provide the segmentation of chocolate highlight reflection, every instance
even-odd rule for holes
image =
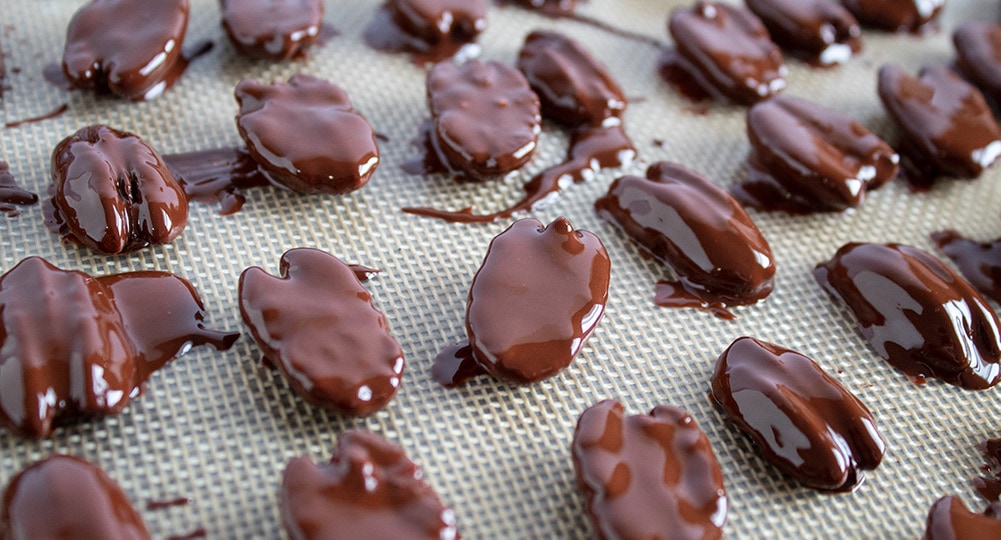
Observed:
[[[977,514],[969,510],[959,498],[954,496],[946,496],[935,502],[929,511],[926,521],[924,540],[989,540],[1001,537],[1001,504],[995,503],[989,506],[983,514]]]
[[[769,32],[771,39],[786,51],[811,63],[821,66],[829,66],[846,62],[861,49],[861,32],[859,24],[853,15],[838,3],[828,0],[746,0],[747,7],[759,17]]]
[[[615,400],[605,400],[587,409],[579,417],[572,444],[572,454],[579,487],[584,495],[588,513],[599,539],[665,538],[682,539],[720,539],[729,508],[722,473],[708,439],[687,413],[676,407],[660,405],[654,408],[649,415],[625,415],[623,406]]]
[[[94,278],[81,272],[61,270],[39,257],[26,258],[0,278],[0,424],[26,437],[40,438],[48,436],[61,421],[75,417],[117,414],[142,393],[146,379],[177,355],[186,353],[192,346],[211,344],[218,350],[227,350],[240,335],[210,330],[204,326],[205,311],[195,290],[185,279],[165,272],[141,271]]]
[[[841,0],[842,4],[857,17],[862,24],[869,27],[891,31],[901,31],[919,33],[931,32],[937,29],[935,24],[945,4],[945,0]]]
[[[221,0],[222,24],[230,40],[238,51],[245,56],[273,60],[286,60],[304,57],[308,49],[319,42],[325,6],[321,0]]]
[[[486,29],[487,0],[387,0],[364,32],[364,39],[369,46],[380,51],[410,53],[415,63],[439,62],[455,55],[465,46],[473,43],[478,35]]]

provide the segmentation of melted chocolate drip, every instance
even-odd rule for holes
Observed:
[[[671,406],[656,406],[649,415],[625,416],[622,404],[613,400],[605,400],[585,410],[579,418],[572,443],[572,452],[579,488],[584,494],[588,513],[599,538],[662,538],[704,540],[721,538],[728,508],[722,473],[708,439],[686,412]]]
[[[678,280],[657,283],[657,305],[705,308],[724,318],[732,318],[727,305],[750,305],[762,299],[772,292],[775,267],[770,247],[747,213],[733,197],[709,180],[695,172],[675,164],[660,162],[650,166],[646,178],[627,176],[613,181],[607,194],[595,202],[595,208],[602,217],[621,229],[638,244],[672,269]]]
[[[867,244],[851,243],[841,247],[831,260],[817,265],[813,276],[822,287],[845,304],[853,314],[862,334],[882,357],[916,381],[930,376],[963,388],[977,390],[989,388],[1001,381],[1001,338],[998,319],[985,300],[971,285],[930,254],[913,247],[896,244]]]
[[[3,495],[3,504],[0,510],[0,538],[108,538],[139,540],[152,538],[140,516],[117,483],[96,466],[80,458],[66,455],[55,455],[30,465],[11,479]]]
[[[878,92],[888,114],[901,129],[903,136],[901,153],[910,169],[908,179],[914,189],[928,189],[939,175],[948,175],[969,178],[977,177],[1001,156],[1001,129],[979,90],[947,68],[940,66],[927,67],[921,70],[917,78],[911,77],[898,66],[886,65],[879,69]]]
[[[69,109],[69,105],[67,103],[63,103],[52,110],[40,116],[26,118],[14,121],[6,122],[3,127],[10,129],[29,124],[41,122],[47,120],[56,118],[62,115]]]
[[[260,169],[257,163],[245,148],[220,148],[210,150],[164,155],[163,160],[174,174],[188,199],[207,204],[220,204],[219,213],[223,215],[232,214],[240,210],[246,200],[242,190],[271,185]]]
[[[566,218],[558,218],[545,227],[535,219],[521,219],[492,240],[485,257],[470,286],[465,324],[468,341],[451,345],[438,355],[432,372],[436,380],[446,386],[456,386],[471,377],[479,374],[472,362],[491,376],[518,384],[527,384],[553,376],[567,367],[582,348],[603,315],[608,292],[610,261],[601,240],[588,231],[575,231]]]
[[[980,445],[980,449],[985,458],[986,463],[981,469],[990,475],[990,477],[978,477],[973,479],[973,483],[975,488],[980,495],[989,501],[999,501],[1001,498],[1001,438],[985,440]]]
[[[677,8],[671,14],[668,27],[675,44],[675,50],[667,52],[661,61],[661,73],[667,82],[674,84],[687,97],[698,99],[709,97],[724,103],[732,102],[747,105],[772,97],[785,87],[787,70],[781,51],[770,39],[767,29],[757,17],[747,9],[709,1],[701,0],[690,8]]]
[[[330,462],[318,465],[305,457],[293,458],[285,468],[279,493],[279,504],[284,528],[292,540],[328,538],[331,531],[335,530],[344,538],[460,538],[453,511],[445,507],[431,487],[424,482],[422,471],[401,450],[375,433],[353,430],[341,434]]]
[[[982,514],[972,513],[958,497],[947,496],[940,499],[933,504],[926,519],[926,528],[923,540],[989,540],[1001,537],[1001,516],[998,516],[998,508],[992,505]]]
[[[943,231],[933,233],[930,237],[944,254],[956,263],[962,275],[982,294],[996,301],[1001,303],[1001,239],[983,243],[965,238],[955,231]]]
[[[753,440],[758,450],[768,461],[806,486],[823,491],[847,492],[856,490],[865,479],[863,470],[873,470],[881,463],[886,445],[876,429],[874,417],[864,404],[842,386],[811,359],[797,352],[748,337],[742,337],[733,342],[719,357],[711,380],[712,398],[736,426]]]
[[[179,506],[187,506],[192,501],[187,497],[178,497],[178,498],[166,500],[150,501],[146,502],[146,509],[152,511],[164,509]]]
[[[205,538],[209,535],[206,529],[200,527],[188,533],[183,534],[179,535],[171,535],[165,538],[167,540],[193,540],[199,538]]]
[[[250,267],[242,273],[239,283],[239,303],[242,317],[265,356],[282,371],[297,394],[311,404],[357,416],[366,416],[384,407],[395,395],[400,385],[404,368],[404,357],[399,343],[391,336],[386,318],[373,304],[370,295],[360,282],[358,275],[368,276],[369,268],[348,266],[330,254],[314,249],[301,248],[287,251],[280,260],[280,276],[271,276],[259,267]]]
[[[485,0],[387,0],[364,31],[364,39],[369,46],[377,50],[396,53],[409,53],[416,64],[423,64],[441,61],[454,56],[462,49],[473,42],[486,27],[486,17],[487,6]]]
[[[194,346],[208,343],[220,350],[228,349],[240,335],[205,329],[203,307],[193,287],[181,277],[162,272],[136,272],[93,278],[81,272],[60,270],[39,257],[28,257],[0,278],[0,307],[4,337],[0,349],[0,424],[28,437],[45,438],[60,421],[73,417],[115,414],[121,412],[130,400],[138,396],[150,375],[173,358]],[[42,401],[37,396],[51,396]]]
[[[17,206],[32,205],[38,203],[38,198],[37,194],[25,190],[18,185],[15,178],[11,173],[7,162],[0,160],[0,212],[4,212],[9,217],[15,217],[21,214]]]

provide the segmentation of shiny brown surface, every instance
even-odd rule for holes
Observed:
[[[229,348],[240,334],[209,331],[203,324],[205,312],[194,288],[182,278],[163,272],[136,272],[93,278],[79,271],[60,270],[39,257],[28,257],[0,278],[0,424],[26,437],[44,438],[64,419],[80,416],[98,416],[118,413],[142,391],[144,384],[151,374],[190,346],[208,343],[221,350]]]
[[[931,240],[938,246],[940,250],[954,262],[965,279],[983,295],[1001,303],[1001,239],[989,242],[978,242],[964,237],[954,231],[941,231],[932,233]]]
[[[750,438],[765,459],[804,485],[821,491],[848,492],[857,489],[865,479],[864,470],[873,470],[881,463],[887,445],[876,429],[874,417],[866,406],[811,359],[795,351],[748,337],[736,339],[719,357],[711,381],[711,396],[732,422]]]
[[[304,56],[306,51],[319,41],[321,27],[323,23],[324,6],[322,0],[221,0],[222,24],[231,42],[240,53],[250,57],[274,60],[286,60]]]
[[[536,148],[541,122],[539,98],[531,89],[525,78],[517,69],[495,61],[471,60],[461,65],[446,61],[436,64],[427,75],[427,97],[433,124],[430,141],[438,160],[453,174],[474,178],[503,174],[519,168],[531,158]]]
[[[326,252],[308,248],[288,250],[281,258],[278,277],[270,275],[260,268],[252,267],[244,271],[239,281],[239,300],[242,317],[266,358],[279,367],[297,394],[314,405],[358,416],[369,415],[385,406],[395,395],[400,385],[404,367],[404,356],[399,344],[391,335],[387,319],[373,304],[370,296],[352,268]]]
[[[852,118],[804,100],[787,96],[778,96],[752,106],[747,112],[747,131],[751,146],[747,179],[731,188],[731,193],[743,204],[762,210],[778,210],[794,213],[806,213],[824,211],[839,211],[860,205],[864,201],[869,190],[878,188],[896,176],[898,171],[899,155],[888,144]]]
[[[253,79],[240,81],[234,93],[240,108],[237,118],[237,127],[251,154],[271,181],[295,192],[341,194],[358,189],[367,183],[379,164],[379,150],[373,129],[366,119],[353,109],[346,92],[332,83],[309,75],[298,74],[291,77],[287,83],[264,84]]]
[[[968,22],[956,28],[953,34],[953,41],[956,52],[956,64],[962,74],[978,87],[995,107],[1001,106],[1001,24],[990,22]]]
[[[53,188],[52,204],[58,220],[72,239],[96,251],[112,254],[134,251],[148,245],[170,243],[185,229],[188,213],[187,200],[181,188],[157,152],[136,135],[100,125],[83,128],[59,143],[53,151],[51,160]]]
[[[372,48],[388,52],[409,52],[416,63],[438,62],[453,56],[465,45],[472,43],[487,26],[486,17],[487,5],[486,0],[386,0],[366,29],[364,35],[365,42]]]
[[[142,519],[118,484],[98,467],[80,458],[66,455],[55,455],[34,463],[13,477],[5,490],[0,515],[0,538],[5,540],[26,539],[106,539],[139,540],[152,538]]]
[[[857,17],[860,22],[865,26],[892,31],[923,32],[936,30],[935,23],[947,0],[841,0],[842,4]]]
[[[759,17],[769,32],[771,39],[789,53],[822,66],[844,63],[861,49],[861,30],[855,17],[837,2],[828,0],[746,0],[747,7]]]
[[[589,516],[599,539],[665,538],[678,539],[721,539],[728,508],[722,473],[708,439],[687,413],[676,407],[660,405],[654,408],[649,415],[625,415],[622,405],[614,400],[605,400],[585,410],[579,417],[571,448],[579,489],[583,492]]]
[[[10,171],[9,164],[5,161],[0,160],[0,211],[11,217],[17,216],[21,212],[15,207],[20,206],[36,204],[38,200],[37,194],[26,190],[19,186],[16,179]]]
[[[279,493],[279,505],[285,532],[294,540],[317,539],[403,538],[456,539],[460,537],[452,510],[444,506],[432,488],[424,482],[422,471],[400,449],[375,433],[358,430],[341,433],[330,463],[316,465],[307,457],[293,458],[285,468]]]
[[[245,147],[223,148],[164,155],[163,160],[174,174],[189,201],[196,201],[206,204],[219,204],[219,213],[223,215],[233,214],[241,209],[246,200],[243,191],[251,188],[271,185],[257,163]]]
[[[725,191],[697,173],[676,164],[662,162],[651,165],[646,178],[627,176],[612,182],[607,194],[595,202],[598,214],[616,226],[637,243],[671,268],[677,280],[662,283],[672,293],[662,295],[662,303],[687,307],[698,307],[713,311],[722,317],[733,318],[726,306],[754,304],[772,292],[775,267],[771,250],[766,240],[739,203]]]
[[[499,379],[521,384],[531,383],[553,376],[568,366],[582,348],[602,317],[607,299],[610,274],[610,261],[601,240],[591,232],[574,230],[569,221],[561,216],[545,227],[533,217],[517,221],[493,239],[469,289],[465,326],[470,350],[471,358],[487,373]],[[453,387],[469,376],[454,377],[456,354],[463,344],[449,346],[436,359],[439,383]]]
[[[994,386],[1001,378],[1001,341],[998,319],[984,298],[967,282],[930,254],[910,246],[895,244],[868,244],[850,243],[840,248],[831,260],[817,265],[813,274],[820,286],[845,304],[852,313],[862,334],[883,358],[919,383],[925,377],[934,377],[956,386],[977,390]]]
[[[77,11],[68,27],[62,61],[64,75],[75,88],[108,91],[123,98],[135,100],[153,99],[174,83],[184,71],[188,62],[181,51],[189,16],[189,0],[92,0]]]
[[[715,99],[743,104],[750,104],[775,95],[785,87],[787,70],[781,51],[770,39],[768,32],[760,19],[747,9],[726,4],[700,0],[691,8],[676,8],[670,15],[668,28],[676,47],[675,54],[665,57],[667,76],[670,82],[679,77],[688,77],[695,85]]]
[[[1001,537],[1001,519],[997,516],[972,513],[958,497],[947,496],[940,499],[933,504],[927,516],[924,540],[993,540]]]
[[[901,130],[903,138],[901,152],[913,169],[908,179],[915,187],[928,187],[938,175],[976,178],[1001,155],[1001,129],[979,90],[947,68],[940,66],[924,67],[917,77],[912,77],[897,65],[885,65],[879,69],[878,93],[889,116]]]
[[[600,126],[608,118],[621,116],[627,104],[627,100],[622,90],[604,66],[576,41],[555,32],[547,31],[536,31],[528,35],[519,53],[517,67],[525,76],[531,87],[539,97],[543,116],[572,128],[582,124]]]

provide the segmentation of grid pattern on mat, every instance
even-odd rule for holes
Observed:
[[[619,398],[633,414],[663,403],[685,407],[708,434],[723,468],[732,507],[725,530],[731,537],[915,537],[921,533],[927,508],[941,495],[956,494],[979,507],[969,483],[980,464],[976,443],[999,434],[996,391],[971,393],[933,382],[919,388],[888,366],[864,343],[846,312],[819,290],[811,276],[813,266],[848,241],[897,241],[932,250],[927,233],[949,227],[981,240],[1000,236],[1001,167],[974,182],[945,180],[928,193],[912,194],[898,180],[873,194],[862,208],[843,214],[806,217],[752,213],[774,249],[778,270],[775,293],[758,305],[736,309],[736,321],[723,321],[703,312],[653,307],[653,285],[666,271],[594,214],[591,204],[618,174],[640,174],[651,161],[673,160],[695,168],[724,186],[742,177],[747,149],[743,108],[718,106],[694,107],[657,78],[658,49],[569,20],[555,20],[517,9],[491,6],[488,29],[480,39],[483,57],[513,63],[524,36],[534,28],[554,28],[582,41],[615,74],[634,101],[624,117],[641,159],[623,171],[604,171],[589,183],[570,187],[557,203],[534,213],[546,223],[560,214],[603,238],[614,264],[608,313],[574,364],[563,374],[530,387],[515,387],[480,378],[457,390],[440,389],[430,378],[430,364],[438,348],[461,337],[466,290],[491,238],[508,226],[448,224],[400,213],[402,205],[497,208],[516,199],[525,178],[562,157],[568,136],[556,126],[545,125],[539,151],[524,171],[503,180],[460,185],[441,177],[412,177],[400,171],[426,112],[422,70],[403,57],[368,50],[360,37],[378,5],[374,0],[327,0],[326,19],[340,33],[305,61],[274,64],[237,57],[219,26],[219,6],[214,0],[193,0],[187,44],[210,39],[216,46],[162,97],[149,103],[129,103],[79,92],[67,94],[43,82],[42,67],[60,58],[65,26],[80,0],[0,0],[0,39],[11,87],[0,100],[3,122],[39,115],[67,102],[70,111],[52,120],[0,131],[0,154],[22,185],[43,194],[49,180],[49,154],[59,139],[88,124],[101,123],[136,132],[164,154],[238,144],[232,88],[244,77],[281,81],[302,71],[340,84],[382,135],[382,162],[369,186],[343,197],[300,196],[269,188],[250,191],[243,212],[220,217],[212,207],[193,203],[187,230],[175,243],[114,258],[62,244],[44,228],[38,205],[16,218],[0,217],[0,269],[5,271],[28,255],[42,255],[59,266],[99,274],[157,268],[186,276],[200,290],[214,327],[244,330],[244,337],[227,353],[197,348],[153,376],[144,395],[119,416],[76,423],[37,443],[0,432],[0,483],[35,459],[60,451],[95,461],[123,486],[158,538],[204,528],[211,537],[279,537],[276,492],[285,461],[300,454],[325,461],[340,432],[350,428],[371,428],[403,447],[458,516],[463,534],[471,538],[585,537],[590,531],[574,481],[568,447],[578,413],[604,398]],[[302,403],[279,375],[260,365],[259,352],[242,327],[236,297],[237,278],[244,268],[256,264],[274,273],[281,252],[304,245],[328,250],[343,259],[383,269],[368,286],[408,356],[402,392],[386,409],[363,421],[329,414]],[[793,484],[764,462],[705,398],[715,357],[740,335],[752,335],[810,354],[871,407],[888,442],[888,456],[857,493],[823,496]],[[997,2],[950,0],[941,33],[925,37],[866,32],[863,54],[843,67],[819,71],[791,61],[788,92],[839,108],[888,138],[895,136],[875,93],[875,70],[893,61],[913,72],[923,64],[951,62],[950,30],[963,20],[996,19]],[[668,44],[664,21],[678,1],[590,0],[579,11]],[[188,506],[146,511],[146,500],[192,499]]]

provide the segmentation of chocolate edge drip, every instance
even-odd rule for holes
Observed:
[[[267,178],[245,148],[241,147],[232,147],[163,155],[163,160],[172,171],[182,187],[188,199],[207,204],[220,203],[220,215],[230,215],[240,210],[246,200],[242,190],[271,185]]]

